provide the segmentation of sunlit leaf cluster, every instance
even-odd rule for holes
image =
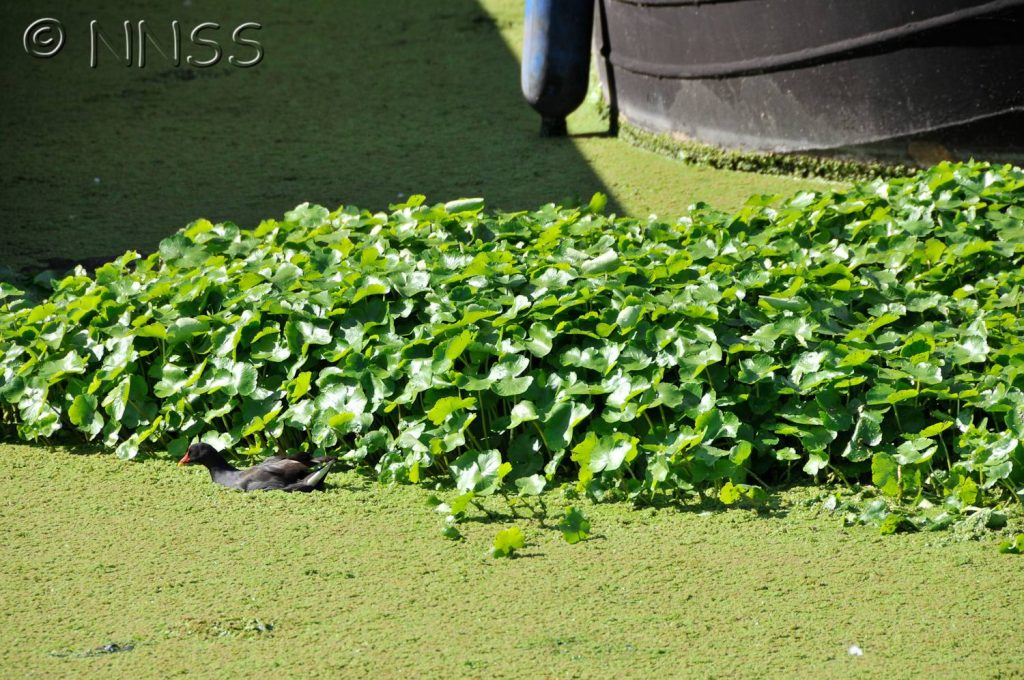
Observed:
[[[67,431],[130,458],[146,447],[178,454],[196,438],[243,455],[307,448],[375,469],[381,480],[417,483],[449,474],[465,502],[501,490],[536,496],[550,481],[568,479],[592,498],[714,495],[726,503],[761,503],[765,486],[807,477],[872,483],[917,526],[942,526],[971,508],[1017,501],[1024,486],[1021,289],[1024,272],[1024,172],[1010,167],[942,164],[912,178],[864,183],[842,191],[753,198],[735,215],[698,205],[678,221],[606,217],[600,195],[587,206],[492,214],[474,199],[428,206],[420,195],[380,213],[305,205],[251,230],[199,220],[168,239],[147,259],[129,253],[88,275],[83,270],[56,282],[50,299],[32,305],[10,286],[0,288],[0,403],[4,425],[29,441]]]

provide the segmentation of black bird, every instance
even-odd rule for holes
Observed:
[[[330,471],[336,459],[328,457],[312,459],[308,453],[290,457],[274,456],[248,469],[240,470],[230,465],[216,449],[204,442],[191,445],[177,465],[202,464],[209,470],[212,480],[218,484],[243,491],[266,490],[275,490],[307,492],[323,488],[324,479]]]

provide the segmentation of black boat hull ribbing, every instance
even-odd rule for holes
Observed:
[[[1019,162],[1024,156],[1024,0],[598,0],[594,36],[605,94],[631,124],[725,147],[764,151],[824,153],[841,156],[929,162],[944,157],[970,157]]]

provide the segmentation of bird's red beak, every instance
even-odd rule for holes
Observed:
[[[189,453],[187,451],[184,456],[179,460],[178,465],[179,466],[183,466],[188,464],[191,462],[189,457]]]

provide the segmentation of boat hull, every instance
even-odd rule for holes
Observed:
[[[730,148],[777,152],[817,152],[840,156],[930,162],[937,159],[973,156],[1015,161],[1024,156],[1024,0],[969,2],[962,0],[644,0],[598,0],[594,42],[602,57],[598,62],[606,95],[628,122],[642,128]]]

